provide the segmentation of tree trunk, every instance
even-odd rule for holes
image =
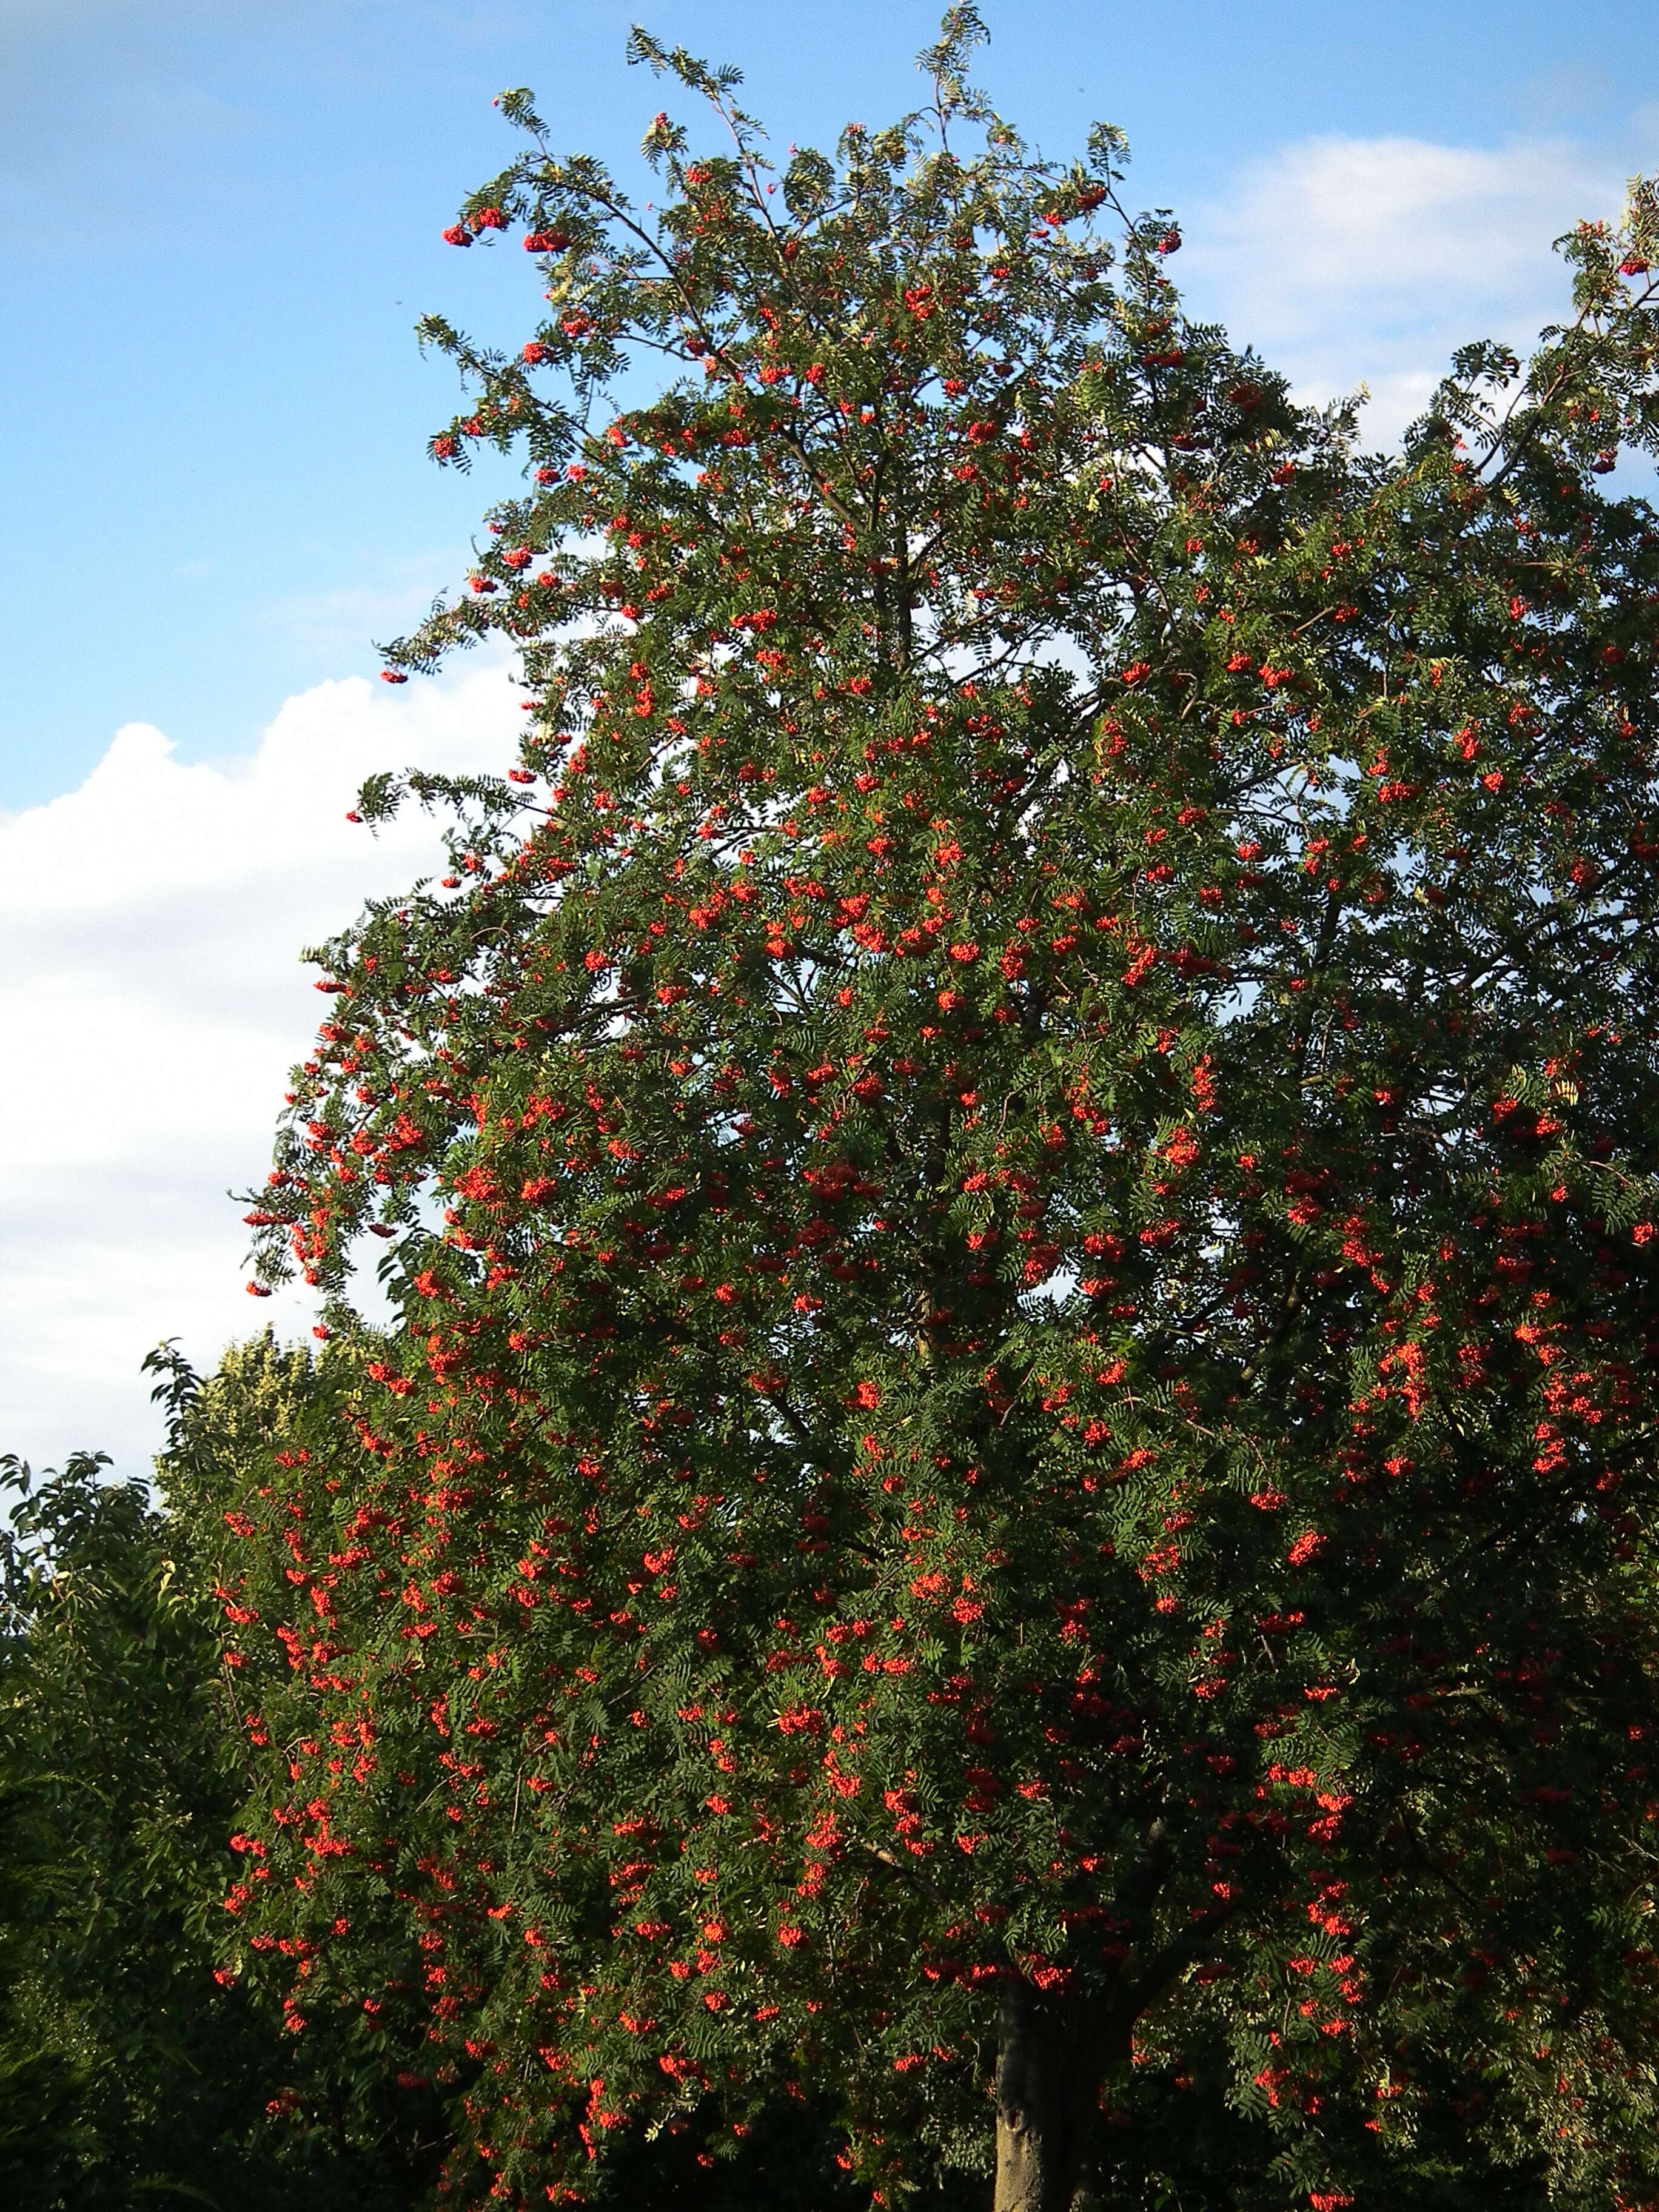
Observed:
[[[1092,2187],[1091,2142],[1101,2077],[1100,2055],[1078,2020],[1041,1999],[1023,1978],[1007,1983],[1001,1999],[996,2085],[996,2164],[994,2212],[1091,2212],[1097,2202]]]

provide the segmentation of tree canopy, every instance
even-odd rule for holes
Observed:
[[[394,682],[486,635],[520,650],[528,709],[520,759],[500,778],[372,780],[357,810],[372,823],[411,794],[446,812],[453,863],[322,950],[330,1006],[254,1210],[263,1287],[294,1267],[329,1292],[336,1381],[246,1479],[223,1567],[234,1668],[260,1773],[230,1902],[240,1972],[277,1979],[296,2036],[349,2018],[369,2063],[451,2099],[450,2202],[580,2200],[634,2142],[830,2096],[846,2127],[843,2169],[887,2203],[935,2181],[1041,2212],[1145,2180],[1188,2100],[1267,2146],[1240,2201],[1343,2207],[1476,2165],[1532,2202],[1636,2205],[1654,2193],[1654,1605],[1656,648],[1659,534],[1651,507],[1607,482],[1621,448],[1656,451],[1654,195],[1565,240],[1573,311],[1529,361],[1471,346],[1395,455],[1364,452],[1352,407],[1316,410],[1180,304],[1173,216],[1132,213],[1115,130],[1068,166],[1041,159],[966,82],[978,18],[958,6],[923,59],[929,105],[775,167],[726,71],[635,34],[633,58],[708,103],[715,151],[660,113],[645,137],[659,198],[641,210],[594,159],[555,157],[528,92],[502,95],[524,152],[460,210],[454,243],[523,235],[543,312],[511,356],[427,321],[469,393],[431,451],[453,466],[484,442],[526,459],[463,589],[387,654]],[[382,1236],[389,1330],[353,1313],[362,1231]]]

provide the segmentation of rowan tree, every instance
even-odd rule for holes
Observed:
[[[965,82],[978,19],[955,7],[924,63],[929,106],[774,167],[736,78],[635,34],[633,57],[708,100],[723,139],[700,155],[665,113],[646,133],[657,204],[642,210],[593,159],[555,157],[527,92],[499,103],[528,143],[446,234],[459,246],[522,234],[545,310],[511,356],[428,322],[469,395],[431,451],[459,467],[480,442],[526,456],[464,589],[387,656],[394,683],[488,635],[519,650],[528,697],[521,757],[501,778],[373,780],[357,810],[372,823],[410,793],[446,812],[453,863],[322,950],[331,1005],[255,1212],[263,1286],[293,1265],[329,1291],[349,1389],[249,1486],[226,1580],[254,1741],[280,1752],[230,1906],[249,1969],[280,1968],[295,2031],[346,2007],[464,2116],[451,2201],[577,2199],[601,2186],[614,2144],[797,2093],[840,2100],[848,2169],[888,2203],[928,2179],[1037,2212],[1143,2187],[1192,2083],[1275,2147],[1238,2202],[1381,2203],[1437,2159],[1480,2166],[1531,2202],[1632,2206],[1652,2197],[1654,1577],[1656,618],[1659,532],[1652,508],[1603,482],[1622,447],[1656,450],[1654,196],[1564,240],[1574,305],[1527,366],[1496,344],[1468,348],[1397,455],[1365,454],[1350,409],[1299,406],[1280,377],[1181,308],[1173,217],[1129,212],[1120,134],[1100,127],[1075,164],[1041,160]],[[385,1237],[389,1334],[353,1318],[349,1273],[362,1230]]]

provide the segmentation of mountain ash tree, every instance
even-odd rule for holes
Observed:
[[[254,1211],[261,1289],[294,1267],[328,1293],[341,1393],[251,1474],[226,1540],[230,1652],[259,1770],[228,1918],[236,1970],[276,1978],[295,2035],[350,2020],[362,2053],[456,2115],[446,2203],[580,2201],[631,2144],[717,2125],[706,2159],[785,2099],[833,2101],[843,2175],[894,2207],[916,2188],[1010,2211],[1148,2201],[1182,2106],[1260,2133],[1241,2204],[1380,2205],[1449,2158],[1526,2203],[1634,2207],[1655,2197],[1655,1948],[1656,874],[1659,521],[1608,477],[1621,450],[1659,447],[1653,193],[1564,240],[1573,307],[1530,361],[1473,346],[1394,456],[1182,309],[1174,220],[1125,203],[1123,139],[1103,126],[1073,163],[1041,159],[965,81],[976,15],[957,6],[923,62],[930,100],[896,125],[774,160],[724,72],[635,34],[633,58],[708,104],[699,149],[666,112],[646,133],[654,204],[642,208],[594,159],[555,155],[526,91],[501,100],[524,150],[459,211],[453,243],[522,241],[541,307],[520,350],[493,352],[430,319],[467,395],[431,451],[453,466],[484,445],[526,459],[464,586],[387,656],[395,683],[485,637],[522,656],[522,750],[499,778],[372,780],[358,809],[372,823],[411,793],[449,823],[450,872],[369,910],[321,956],[330,1005]],[[395,1323],[370,1331],[349,1304],[359,1231],[378,1233]]]

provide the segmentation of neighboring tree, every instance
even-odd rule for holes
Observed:
[[[376,2091],[399,2125],[379,2128],[348,2099],[349,2071],[325,2037],[299,2047],[234,1984],[217,1955],[235,1812],[245,1784],[205,1564],[224,1533],[191,1517],[191,1503],[219,1517],[199,1483],[216,1449],[242,1475],[309,1376],[305,1359],[276,1352],[268,1340],[235,1352],[203,1390],[174,1364],[176,1497],[160,1506],[141,1482],[110,1482],[101,1456],[82,1455],[37,1480],[14,1458],[0,1463],[13,1502],[0,1549],[0,2182],[17,2212],[95,2212],[169,2200],[275,2212],[284,2207],[403,2208],[423,2197],[437,2160],[409,2157],[416,2112],[387,2083]]]
[[[448,235],[523,230],[550,308],[513,357],[428,323],[472,395],[434,453],[523,443],[533,481],[495,513],[468,590],[391,654],[393,680],[489,632],[521,647],[530,708],[521,760],[500,780],[410,781],[453,817],[452,872],[374,908],[325,953],[331,1004],[255,1216],[266,1281],[289,1262],[333,1292],[338,1380],[246,1484],[225,1589],[254,1744],[272,1758],[229,1902],[245,1966],[276,1972],[300,2042],[356,2021],[455,2115],[447,2202],[582,2198],[648,2139],[712,2157],[788,2098],[840,2105],[848,2167],[888,2203],[920,2179],[1033,2211],[1186,2185],[1232,2204],[1467,2202],[1635,2206],[1655,2197],[1655,1552],[1656,517],[1600,483],[1624,444],[1656,447],[1654,199],[1568,239],[1576,312],[1525,369],[1498,346],[1469,349],[1398,459],[1363,456],[1348,410],[1315,413],[1178,304],[1171,218],[1127,216],[1115,131],[1069,168],[1041,162],[964,83],[977,19],[957,7],[925,61],[933,107],[772,170],[735,82],[635,34],[635,56],[711,99],[726,148],[696,160],[666,115],[647,132],[658,206],[640,210],[592,160],[552,158],[527,93],[501,101],[532,143]],[[355,1233],[381,1232],[396,1327],[371,1337],[344,1302]]]

